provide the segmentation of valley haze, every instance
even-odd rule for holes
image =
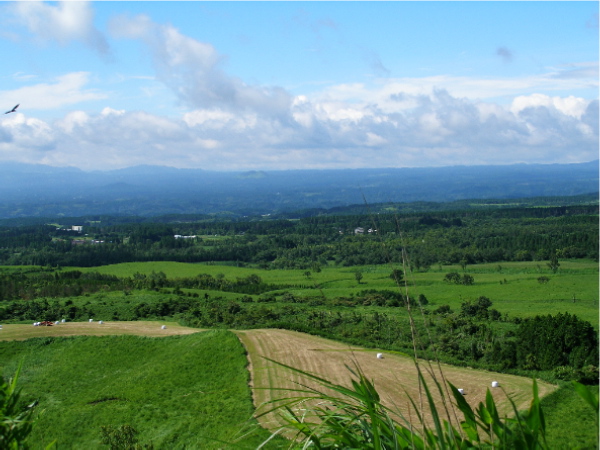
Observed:
[[[260,171],[238,172],[222,172],[154,166],[139,166],[107,171],[84,171],[80,169],[26,164],[13,162],[0,164],[0,218],[31,217],[71,217],[96,214],[155,216],[166,214],[216,214],[237,217],[248,215],[264,215],[305,210],[307,214],[317,214],[319,210],[368,203],[449,202],[468,199],[503,199],[550,196],[571,196],[598,192],[599,167],[598,160],[579,164],[525,164],[498,166],[459,166],[432,168]]]

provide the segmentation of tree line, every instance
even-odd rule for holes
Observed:
[[[530,208],[477,211],[445,211],[428,214],[336,216],[311,217],[295,221],[285,220],[235,222],[231,221],[166,224],[134,223],[85,227],[85,235],[47,225],[0,228],[0,265],[72,266],[88,267],[134,261],[230,262],[270,269],[309,269],[313,264],[347,266],[398,262],[401,258],[401,249],[405,248],[415,269],[426,269],[435,264],[472,264],[489,262],[549,260],[554,254],[559,258],[590,258],[598,260],[598,233],[597,206],[578,207]],[[193,239],[177,239],[174,235],[197,236]],[[364,229],[362,233],[354,232],[358,228]]]

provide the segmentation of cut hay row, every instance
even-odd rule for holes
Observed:
[[[51,326],[37,326],[18,324],[4,324],[0,330],[0,340],[23,340],[38,337],[57,337],[87,335],[105,336],[106,335],[124,335],[122,334],[156,337],[189,334],[203,331],[196,328],[192,328],[184,327],[176,323],[152,321],[133,321],[129,322],[121,321],[104,321],[101,323],[97,321],[91,322],[67,322]]]
[[[416,368],[410,357],[382,352],[381,358],[377,358],[378,350],[365,350],[310,335],[291,331],[266,329],[236,332],[247,349],[251,371],[252,384],[255,406],[260,410],[260,405],[267,401],[292,395],[277,389],[300,389],[298,382],[313,387],[318,387],[315,383],[269,361],[265,357],[319,376],[332,382],[350,386],[351,373],[346,366],[353,368],[357,365],[374,384],[385,404],[401,412],[406,418],[415,416],[413,411],[409,411],[409,396],[419,404],[419,391]],[[527,408],[532,397],[532,380],[522,377],[443,365],[442,369],[447,380],[464,391],[465,398],[474,409],[485,398],[486,390],[490,389],[502,414],[510,414],[511,408],[505,394],[509,394],[519,409]],[[556,386],[538,381],[540,397],[555,391]],[[262,419],[263,426],[272,429],[278,427],[279,421],[271,414]],[[431,378],[426,375],[426,380],[438,403],[441,414],[443,410],[440,397]],[[501,387],[491,388],[494,381]]]

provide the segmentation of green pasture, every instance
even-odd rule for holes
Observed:
[[[595,433],[596,426],[594,422],[592,409],[575,391],[571,385],[567,384],[542,399],[541,403],[547,425],[547,440],[550,448],[563,449],[577,448],[582,449],[598,449]],[[598,396],[598,386],[589,386],[594,392]]]
[[[245,351],[236,336],[229,332],[221,330],[182,336],[154,338],[135,336],[84,336],[64,338],[37,338],[24,341],[0,342],[0,369],[3,376],[12,377],[21,361],[23,365],[19,381],[25,401],[40,400],[39,417],[30,440],[31,448],[40,449],[55,439],[60,449],[100,448],[101,426],[118,426],[129,424],[139,431],[140,443],[145,444],[153,443],[154,448],[192,448],[215,449],[224,447],[223,441],[231,442],[250,426],[258,433],[239,444],[239,448],[255,448],[269,435],[265,430],[256,431],[255,422],[250,421],[253,411]]]
[[[598,327],[598,306],[599,294],[598,263],[590,260],[560,260],[560,269],[553,274],[543,261],[467,265],[465,272],[460,266],[434,266],[428,270],[410,273],[406,277],[409,295],[416,297],[421,293],[428,299],[431,308],[446,304],[458,311],[462,302],[484,296],[492,300],[494,308],[512,317],[527,317],[543,314],[569,313],[574,314]],[[96,271],[122,277],[131,276],[137,272],[146,274],[163,271],[169,278],[194,277],[200,274],[223,275],[228,279],[242,278],[252,274],[258,274],[265,283],[291,286],[287,289],[295,295],[336,297],[350,296],[366,289],[399,289],[389,276],[392,270],[391,265],[381,265],[354,267],[324,267],[320,273],[312,272],[307,278],[305,270],[272,270],[224,265],[194,264],[171,262],[145,262],[141,263],[127,263],[81,269],[85,271]],[[444,281],[445,274],[450,272],[467,273],[474,277],[474,284],[469,286],[450,284]],[[357,269],[364,276],[359,284],[355,277]],[[550,280],[544,285],[537,280],[543,275]]]

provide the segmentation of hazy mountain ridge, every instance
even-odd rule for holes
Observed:
[[[331,208],[362,203],[364,198],[370,203],[428,201],[445,202],[466,199],[505,198],[579,195],[598,191],[598,161],[578,164],[484,166],[460,166],[433,168],[310,170],[231,172],[215,172],[198,169],[180,169],[158,166],[139,166],[116,170],[84,172],[78,169],[11,163],[0,163],[0,218],[35,216],[53,217],[92,214],[109,214],[150,216],[173,213],[198,213],[209,214],[225,212],[240,214],[265,214],[315,208]]]

